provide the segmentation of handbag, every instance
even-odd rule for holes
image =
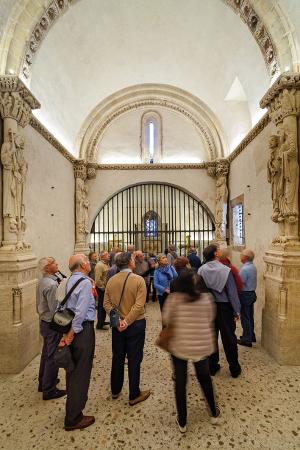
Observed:
[[[63,308],[69,298],[74,290],[79,284],[79,283],[87,278],[81,277],[72,287],[66,295],[60,304],[58,308],[54,314],[50,323],[50,328],[53,330],[63,334],[68,332],[70,330],[73,318],[74,318],[75,314],[73,311],[67,308]]]
[[[111,328],[115,328],[119,326],[120,318],[119,312],[119,308],[121,303],[125,288],[126,283],[131,272],[129,272],[125,280],[122,291],[118,307],[114,306],[111,310],[109,314],[110,318],[110,326]]]
[[[71,351],[68,345],[64,345],[63,347],[57,347],[57,348],[54,354],[54,360],[57,367],[65,369],[67,373],[69,373],[73,371],[75,367]]]
[[[160,333],[155,342],[155,345],[159,347],[161,349],[169,353],[170,353],[170,343],[172,338],[174,334],[173,331],[173,327],[169,325],[169,326],[164,327],[160,332]]]

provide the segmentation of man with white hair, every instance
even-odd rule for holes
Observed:
[[[58,265],[56,261],[53,257],[42,257],[39,262],[39,268],[43,276],[39,281],[37,288],[37,309],[40,320],[40,333],[43,338],[43,345],[39,370],[39,382],[38,391],[43,393],[43,400],[49,400],[59,398],[66,395],[66,391],[58,389],[56,386],[58,382],[58,368],[54,360],[54,355],[58,344],[62,335],[50,328],[50,323],[54,314],[57,304],[57,299],[58,277],[55,275],[58,270]]]
[[[91,269],[89,260],[87,256],[83,254],[77,254],[70,257],[69,262],[69,268],[72,273],[67,283],[66,293],[81,279],[81,281],[76,287],[67,301],[66,308],[74,312],[71,328],[67,334],[61,339],[60,346],[69,345],[75,366],[74,370],[66,375],[67,394],[65,424],[65,430],[68,431],[85,428],[91,425],[95,422],[94,416],[85,416],[82,412],[87,402],[95,345],[94,321],[96,317],[95,301],[92,291],[92,285],[88,275]]]
[[[241,311],[241,322],[243,330],[243,334],[238,340],[238,344],[243,346],[252,347],[252,343],[257,341],[256,340],[254,329],[254,304],[256,300],[257,274],[257,270],[253,263],[254,257],[255,256],[253,251],[249,249],[246,249],[242,251],[240,258],[243,265],[239,273],[243,283],[243,289],[240,295]]]

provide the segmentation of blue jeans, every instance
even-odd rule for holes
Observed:
[[[256,340],[254,329],[254,304],[256,300],[256,295],[255,291],[244,291],[240,294],[241,312],[241,322],[243,330],[243,335],[241,336],[241,340],[249,343],[257,341]]]
[[[145,337],[146,319],[142,319],[136,321],[128,327],[125,331],[119,332],[116,328],[112,328],[112,352],[111,387],[112,394],[119,394],[122,390],[124,379],[124,366],[126,354],[128,358],[129,397],[129,400],[133,400],[140,395],[140,390],[139,386],[140,382],[140,368],[143,357],[143,352]]]

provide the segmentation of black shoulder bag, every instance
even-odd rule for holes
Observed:
[[[73,319],[75,315],[73,311],[67,308],[63,308],[67,301],[70,297],[72,293],[79,284],[79,283],[87,278],[81,277],[72,287],[66,295],[60,304],[58,308],[54,314],[52,319],[50,323],[50,328],[60,333],[66,333],[70,330]]]
[[[125,288],[126,283],[131,272],[130,271],[126,277],[123,287],[119,303],[117,307],[116,306],[112,308],[109,314],[110,318],[110,324],[111,328],[115,328],[119,326],[120,319],[119,310],[120,305],[122,300]]]

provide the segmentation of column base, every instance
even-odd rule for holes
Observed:
[[[262,345],[279,364],[286,365],[300,365],[300,256],[300,247],[299,243],[292,245],[275,246],[271,249],[267,251],[264,259],[266,263],[265,284],[265,304],[262,316]]]
[[[26,251],[14,252],[3,246],[0,250],[0,300],[1,317],[0,338],[0,373],[7,374],[20,373],[26,366],[40,351],[39,326],[38,316],[36,312],[36,292],[37,276],[36,272],[37,264],[36,257],[28,250]]]
[[[87,242],[77,242],[76,244],[75,242],[74,253],[75,254],[84,254],[88,255],[90,253],[90,249],[86,243]]]

